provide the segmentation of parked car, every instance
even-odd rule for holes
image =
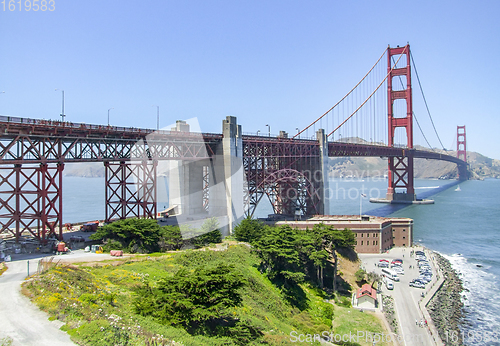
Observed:
[[[387,289],[389,290],[393,290],[394,288],[394,284],[389,280],[385,280],[385,284]]]
[[[95,221],[91,222],[88,222],[82,225],[80,229],[80,231],[87,232],[95,232],[97,229],[99,225],[99,221]]]
[[[85,240],[86,239],[82,236],[71,236],[69,240],[72,242],[84,242]]]
[[[414,282],[410,282],[409,286],[412,287],[423,289],[425,289],[425,285],[423,283],[416,281]]]
[[[431,278],[427,276],[421,276],[417,279],[420,279],[418,280],[426,284],[427,283],[431,281]]]
[[[395,267],[397,268],[392,268],[394,272],[395,270],[395,272],[400,275],[404,275],[404,269],[400,267]]]

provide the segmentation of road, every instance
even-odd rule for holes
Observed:
[[[396,314],[399,328],[398,335],[403,338],[401,344],[407,346],[427,346],[435,344],[428,327],[421,327],[416,321],[420,322],[425,319],[418,305],[422,292],[426,293],[433,284],[436,279],[436,270],[430,260],[433,273],[433,278],[431,282],[427,284],[425,290],[411,287],[409,287],[409,282],[413,279],[419,276],[416,259],[410,256],[411,249],[397,248],[391,249],[389,253],[379,254],[358,254],[366,271],[370,272],[374,271],[381,275],[381,268],[375,267],[381,258],[390,260],[399,258],[403,260],[404,275],[399,275],[400,281],[394,282],[394,290],[388,290],[384,285],[382,289],[382,294],[391,295],[394,299]],[[423,250],[416,247],[412,250]],[[408,268],[412,264],[412,269]],[[427,256],[430,261],[429,253]]]
[[[49,315],[37,308],[28,298],[21,294],[21,284],[27,276],[27,262],[26,255],[13,255],[13,262],[7,262],[8,270],[0,276],[0,310],[2,314],[0,325],[0,345],[3,339],[12,340],[12,346],[60,346],[77,345],[70,340],[69,335],[59,329],[64,324],[59,321],[48,321]],[[82,251],[77,251],[70,255],[57,256],[62,262],[106,260],[113,257],[103,254],[89,254]],[[30,274],[35,272],[39,257],[31,256],[30,263]]]

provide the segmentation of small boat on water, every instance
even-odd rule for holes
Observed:
[[[454,190],[457,191],[461,191],[461,189],[459,185],[458,185],[456,189]]]

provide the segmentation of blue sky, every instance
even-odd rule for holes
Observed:
[[[55,88],[65,89],[67,121],[106,124],[109,107],[112,125],[156,128],[156,105],[160,105],[161,125],[167,125],[181,119],[197,117],[204,132],[220,132],[222,120],[228,115],[236,115],[245,132],[266,131],[265,124],[270,124],[273,134],[282,129],[294,134],[296,127],[303,128],[328,109],[359,81],[389,44],[393,46],[410,43],[431,112],[444,145],[453,149],[456,125],[467,125],[468,148],[500,160],[500,129],[496,102],[498,98],[500,27],[497,17],[500,6],[498,1],[406,1],[397,3],[386,1],[219,1],[55,0],[55,11],[0,11],[0,92],[0,114],[35,118],[58,119],[61,109],[61,95]],[[439,145],[429,126],[425,131],[432,145]],[[414,79],[414,99],[418,88]]]

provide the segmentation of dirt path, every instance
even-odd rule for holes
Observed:
[[[21,294],[21,284],[24,280],[27,274],[27,260],[21,260],[8,263],[8,270],[0,276],[0,310],[2,313],[2,319],[0,323],[0,339],[12,340],[12,346],[40,346],[77,345],[70,340],[69,335],[59,329],[63,323],[56,321],[49,321],[47,314],[40,310],[30,302],[28,298]],[[37,262],[33,260],[29,263],[34,265]]]
[[[0,328],[0,343],[8,341],[12,341],[12,346],[56,346],[77,345],[70,340],[69,335],[59,329],[64,323],[57,321],[48,321],[49,316],[44,312],[38,309],[36,305],[32,304],[28,298],[21,294],[21,284],[27,276],[27,265],[28,259],[18,259],[7,263],[8,270],[0,276],[0,309],[1,313]],[[114,258],[105,254],[100,255],[85,253],[82,251],[76,251],[70,255],[56,256],[55,261],[60,260],[65,263],[71,262],[98,261]],[[39,258],[30,258],[30,274],[35,272]]]

